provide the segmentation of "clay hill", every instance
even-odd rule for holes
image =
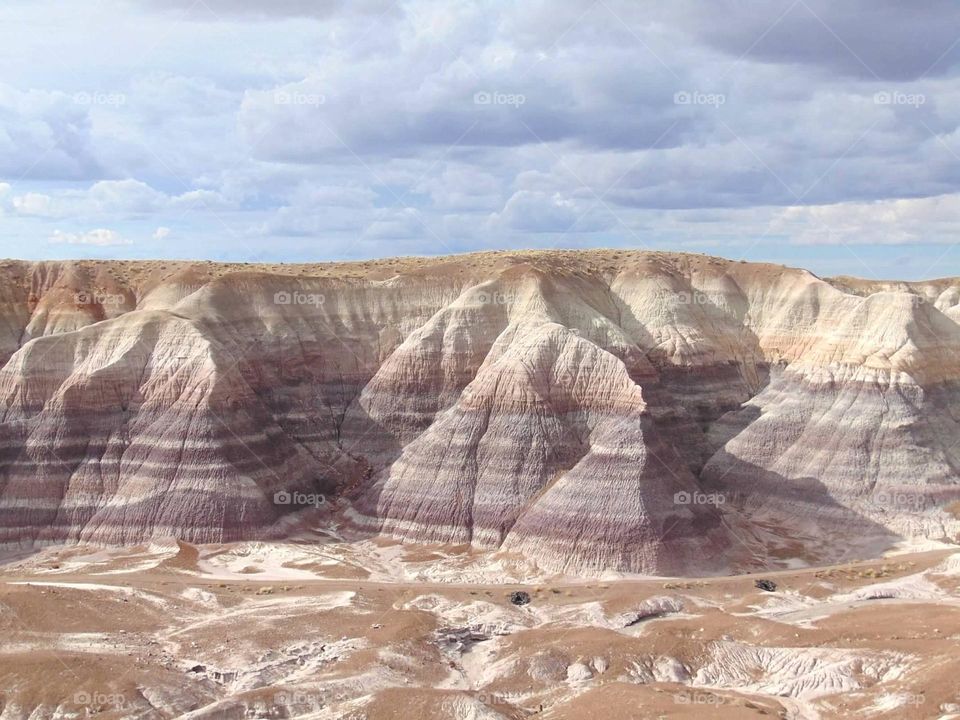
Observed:
[[[170,535],[195,544],[275,537],[322,493],[329,518],[369,533],[516,553],[552,572],[710,573],[776,548],[812,560],[827,558],[843,536],[886,546],[905,539],[951,539],[960,527],[953,511],[960,494],[960,279],[905,284],[819,278],[807,271],[696,255],[616,251],[497,253],[342,264],[272,266],[182,262],[2,262],[0,273],[0,543],[22,547],[68,541],[127,545]]]

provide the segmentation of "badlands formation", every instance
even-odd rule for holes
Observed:
[[[463,546],[529,559],[542,572],[591,575],[613,572],[687,576],[846,559],[918,540],[950,540],[957,534],[960,391],[960,282],[891,283],[819,278],[803,270],[694,255],[620,251],[498,253],[325,265],[230,265],[205,262],[3,262],[0,266],[0,543],[18,549],[78,541],[120,546],[171,537],[196,544],[280,538],[311,512],[365,534]]]
[[[557,250],[289,267],[173,262],[2,262],[0,272],[0,720],[240,718],[491,720],[609,718],[959,718],[960,565],[957,479],[960,406],[960,280],[900,283],[819,278],[803,270],[680,254]]]
[[[819,720],[857,718],[901,720],[960,717],[957,646],[960,635],[960,552],[940,550],[828,568],[775,571],[764,576],[778,585],[774,593],[756,589],[751,575],[683,581],[634,578],[611,582],[558,579],[522,585],[502,573],[465,577],[462,554],[383,539],[327,543],[303,534],[297,543],[157,544],[108,551],[84,545],[49,549],[0,564],[0,716],[5,720],[63,720],[68,718],[229,720],[287,718],[310,720],[630,720],[689,719]],[[515,590],[529,593],[530,603],[518,607],[508,599]]]

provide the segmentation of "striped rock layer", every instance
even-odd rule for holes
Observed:
[[[279,266],[173,262],[4,262],[0,271],[0,544],[86,541],[113,544],[173,536],[199,543],[277,535],[302,495],[349,499],[355,525],[408,540],[463,544],[518,553],[553,571],[615,571],[679,574],[722,568],[754,525],[801,537],[843,527],[889,539],[953,535],[960,455],[960,282],[870,283],[846,277],[826,282],[802,270],[682,254],[590,251],[501,253],[346,264]]]

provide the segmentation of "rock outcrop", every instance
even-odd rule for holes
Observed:
[[[21,545],[78,540],[125,544],[168,535],[200,543],[282,533],[285,516],[323,496],[338,503],[357,527],[400,537],[521,553],[549,569],[567,572],[616,570],[666,574],[715,571],[747,550],[741,530],[757,524],[790,537],[846,528],[882,539],[952,536],[959,528],[951,507],[959,499],[960,282],[874,283],[847,278],[826,282],[805,271],[682,254],[592,251],[501,253],[328,265],[250,266],[178,262],[0,262],[0,543]]]
[[[864,298],[842,298],[843,314],[818,334],[817,341],[799,359],[775,373],[769,385],[741,409],[718,420],[713,429],[716,441],[726,441],[703,470],[704,481],[737,496],[754,521],[768,511],[782,519],[801,518],[847,528],[877,523],[900,535],[939,537],[952,534],[953,518],[935,511],[957,499],[960,426],[960,327],[928,302],[904,292],[879,292]]]

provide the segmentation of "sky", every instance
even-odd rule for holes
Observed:
[[[334,0],[6,0],[0,7],[0,256],[24,258],[192,258],[236,261],[305,262],[502,249],[612,247],[688,251],[805,267],[819,274],[912,279],[960,274],[960,4],[953,0],[556,0],[549,2]]]

